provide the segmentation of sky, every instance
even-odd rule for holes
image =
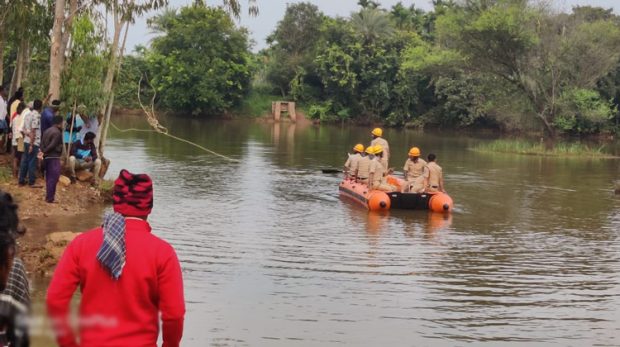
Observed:
[[[238,23],[246,28],[251,32],[251,37],[254,42],[253,51],[257,51],[266,47],[265,39],[275,28],[278,22],[284,15],[287,4],[300,2],[304,0],[257,0],[260,12],[259,17],[249,17],[246,10]],[[348,16],[358,9],[357,0],[305,0],[318,6],[321,11],[330,16]],[[127,44],[129,54],[136,45],[147,45],[152,37],[146,24],[146,19],[155,13],[148,13],[145,17],[139,18],[129,31]],[[568,12],[575,5],[588,5],[606,8],[613,8],[616,13],[620,13],[620,0],[557,0],[553,2],[562,9]],[[413,4],[418,8],[432,10],[431,0],[379,0],[383,8],[389,8],[400,1],[407,6]],[[176,8],[193,3],[193,0],[169,0],[169,7]],[[222,0],[208,0],[207,4],[216,5],[221,4]],[[247,0],[240,0],[243,5],[247,5]]]

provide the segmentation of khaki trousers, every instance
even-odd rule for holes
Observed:
[[[87,162],[81,159],[77,159],[73,155],[69,159],[69,167],[71,176],[75,178],[76,170],[86,169],[91,170],[94,176],[95,181],[99,181],[99,175],[101,168],[102,162],[99,158],[94,161]]]

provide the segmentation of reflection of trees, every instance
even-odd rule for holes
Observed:
[[[196,143],[220,153],[234,158],[242,156],[245,144],[248,137],[248,127],[240,122],[229,121],[217,122],[207,122],[194,119],[166,117],[161,117],[160,122],[169,129],[170,133]],[[154,132],[120,132],[113,130],[110,136],[114,139],[140,139],[144,141],[145,149],[148,154],[164,155],[173,160],[183,160],[184,156],[209,155],[189,145],[161,135]],[[144,117],[131,117],[117,117],[112,121],[122,129],[150,129]]]

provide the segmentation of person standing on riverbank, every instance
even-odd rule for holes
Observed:
[[[20,166],[19,178],[18,182],[20,186],[24,186],[26,183],[26,174],[28,174],[28,183],[30,187],[37,188],[40,187],[35,185],[36,181],[37,167],[37,161],[41,138],[40,119],[40,112],[42,108],[42,101],[37,99],[33,104],[33,110],[26,115],[23,121],[24,145],[24,154]]]
[[[27,318],[30,313],[30,299],[29,284],[25,268],[21,259],[15,256],[15,237],[25,234],[25,229],[19,227],[19,221],[17,213],[17,207],[11,195],[0,191],[0,342],[0,346],[22,347],[29,346],[29,340]]]
[[[30,112],[25,103],[20,103],[17,108],[15,113],[11,115],[11,119],[10,123],[11,125],[12,139],[11,139],[13,158],[13,174],[14,178],[18,178],[19,170],[24,149],[23,135],[22,130],[23,124],[23,120],[26,114]]]
[[[52,127],[49,128],[43,133],[41,141],[41,151],[43,155],[45,170],[46,192],[46,202],[51,203],[55,203],[55,196],[56,188],[61,172],[61,164],[60,160],[62,155],[63,148],[62,137],[62,129],[63,117],[58,115],[53,117]]]
[[[41,131],[43,135],[46,131],[46,130],[54,126],[54,117],[59,115],[60,111],[61,102],[58,100],[53,100],[50,106],[47,107],[46,106],[41,115]]]
[[[10,152],[10,116],[6,101],[6,92],[3,86],[0,84],[0,124],[3,124],[5,129],[0,125],[0,153]]]
[[[373,139],[371,142],[371,146],[375,146],[380,145],[383,151],[383,156],[381,162],[384,166],[387,171],[389,168],[389,158],[390,154],[389,145],[387,141],[382,137],[383,133],[382,128],[374,128],[371,133]]]
[[[143,174],[134,174],[122,169],[114,185],[113,213],[105,215],[102,227],[86,232],[76,237],[65,250],[53,276],[47,292],[47,308],[60,347],[79,346],[69,324],[69,304],[77,287],[81,287],[81,298],[79,311],[80,327],[80,346],[156,346],[159,330],[159,320],[161,316],[163,347],[178,347],[182,338],[185,309],[181,268],[173,247],[152,234],[147,218],[153,206],[153,191],[150,176]]]

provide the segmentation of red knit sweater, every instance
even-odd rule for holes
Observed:
[[[102,229],[98,228],[82,234],[75,238],[66,249],[56,269],[47,293],[47,306],[57,337],[58,344],[62,347],[80,346],[84,347],[125,346],[148,347],[156,346],[159,331],[158,324],[159,312],[162,320],[163,346],[168,347],[179,346],[182,335],[185,310],[181,269],[175,251],[169,244],[150,233],[151,227],[146,221],[130,218],[126,218],[126,263],[119,281],[115,281],[96,259],[96,255],[103,241]],[[82,293],[79,311],[79,326],[80,344],[70,328],[68,317],[70,300],[79,284]]]

